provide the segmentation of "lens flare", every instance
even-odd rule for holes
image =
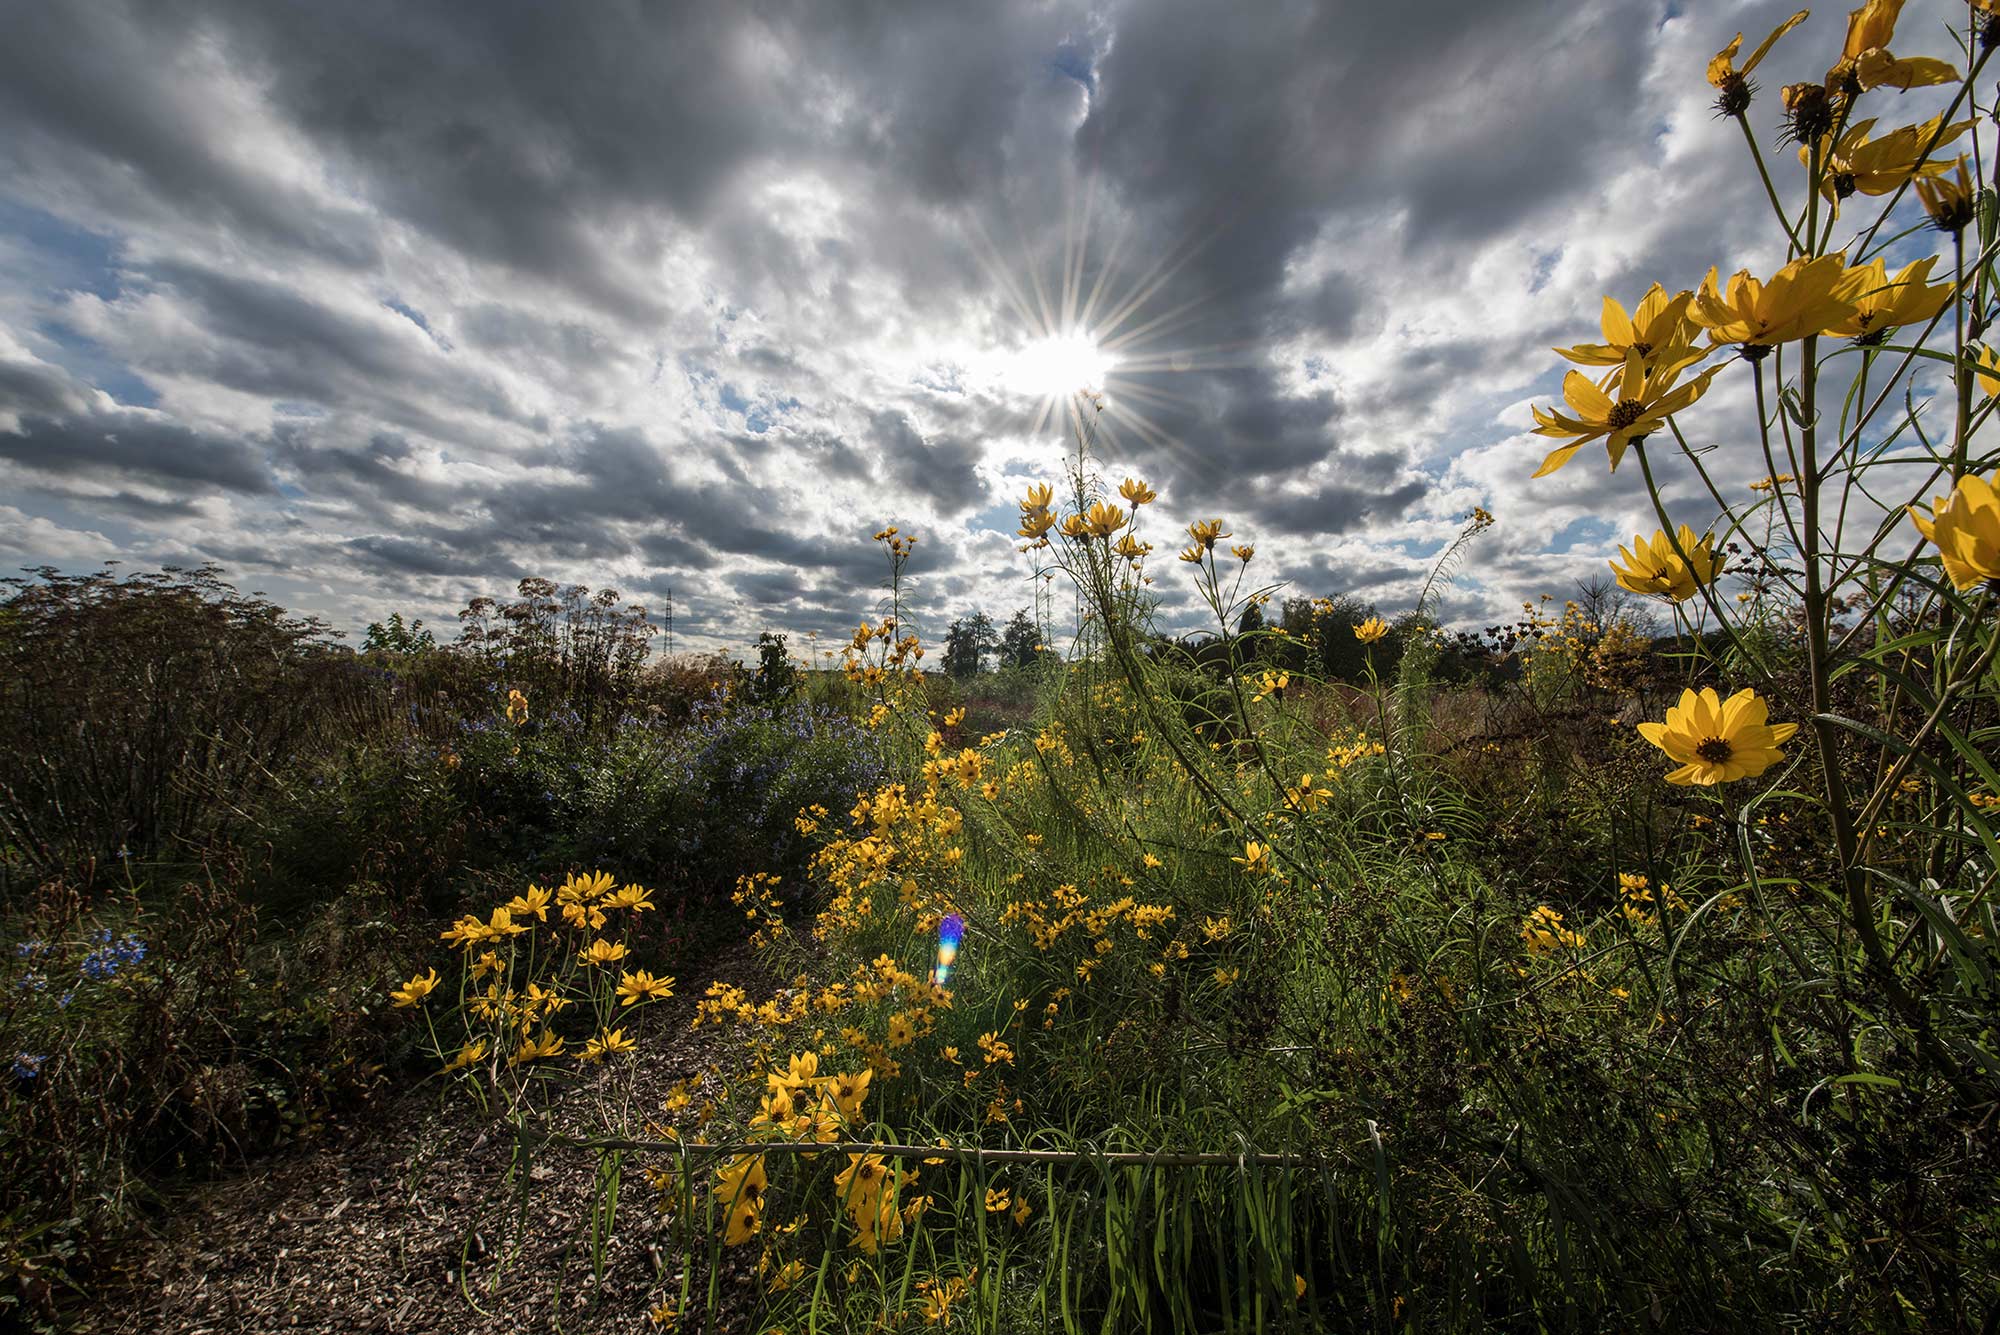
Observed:
[[[933,971],[932,982],[938,986],[946,985],[958,954],[963,935],[964,923],[962,916],[955,912],[946,916],[939,925],[937,964]]]

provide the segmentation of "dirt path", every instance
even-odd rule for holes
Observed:
[[[637,1165],[628,1165],[626,1189],[602,1284],[591,1285],[588,1258],[576,1244],[588,1220],[596,1164],[583,1153],[557,1153],[534,1165],[527,1203],[528,1236],[521,1253],[501,1268],[498,1254],[518,1204],[504,1184],[512,1146],[461,1099],[439,1103],[437,1086],[425,1086],[364,1107],[311,1149],[259,1161],[236,1177],[186,1190],[174,1198],[157,1234],[133,1241],[95,1304],[77,1315],[75,1330],[115,1335],[233,1335],[237,1332],[323,1332],[334,1335],[473,1335],[559,1330],[584,1335],[654,1331],[647,1313],[659,1295],[655,1257],[666,1240]],[[745,947],[711,958],[702,978],[662,1007],[658,1042],[628,1069],[639,1115],[656,1110],[674,1081],[701,1076],[721,1054],[719,1030],[690,1033],[686,1024],[709,977],[748,984],[757,972]]]

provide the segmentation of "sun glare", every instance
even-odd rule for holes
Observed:
[[[1115,361],[1086,333],[1074,332],[1037,339],[1011,356],[1003,370],[1003,380],[1016,392],[1039,398],[1065,398],[1076,393],[1101,392]]]

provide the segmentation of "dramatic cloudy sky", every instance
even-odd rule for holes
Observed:
[[[1056,475],[1065,439],[1037,396],[1071,366],[1037,341],[1080,329],[1110,357],[1102,471],[1153,480],[1161,545],[1190,517],[1225,516],[1269,580],[1407,609],[1434,553],[1476,503],[1499,515],[1445,603],[1448,619],[1476,624],[1590,573],[1649,516],[1635,476],[1609,477],[1595,445],[1554,480],[1527,481],[1547,445],[1525,430],[1561,379],[1549,344],[1593,338],[1600,297],[1781,260],[1733,125],[1713,118],[1704,62],[1739,28],[1756,42],[1795,2],[1438,0],[1422,4],[1087,0],[744,0],[577,3],[4,2],[0,58],[0,564],[218,563],[237,581],[352,629],[397,607],[443,623],[466,598],[535,574],[616,587],[656,606],[671,587],[680,645],[742,648],[760,630],[831,631],[872,609],[882,566],[868,535],[887,522],[922,535],[913,574],[929,632],[974,606],[1002,618],[1031,597],[1012,529],[1025,483]],[[1845,10],[1828,9],[1777,48],[1753,120],[1774,127],[1779,83],[1820,75],[1837,52]],[[1940,25],[1963,5],[1913,0],[1897,48],[1949,55]],[[1741,437],[1743,377],[1726,375],[1710,399]],[[1181,618],[1187,568],[1167,559],[1157,569],[1170,618]],[[1766,471],[1741,450],[1717,463],[1739,483]]]

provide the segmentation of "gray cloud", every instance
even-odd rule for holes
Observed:
[[[276,489],[264,453],[251,442],[204,435],[177,424],[137,413],[107,413],[60,420],[24,415],[18,433],[0,432],[0,457],[36,473],[60,477],[124,476],[167,486],[210,492],[270,493]]]
[[[888,521],[923,534],[907,573],[925,615],[1026,603],[995,482],[1056,467],[1060,430],[1027,440],[1032,404],[983,380],[978,358],[1073,316],[1119,344],[1106,431],[1112,459],[1160,483],[1166,506],[1226,515],[1244,536],[1349,545],[1296,565],[1307,592],[1398,588],[1399,551],[1436,541],[1452,452],[1505,435],[1486,415],[1527,390],[1522,351],[1577,334],[1573,301],[1495,333],[1492,309],[1549,280],[1572,233],[1642,161],[1672,107],[1646,91],[1666,1],[1593,9],[1558,3],[1335,6],[1286,0],[1241,11],[1192,0],[675,4],[574,9],[527,3],[173,1],[23,8],[0,51],[0,198],[109,238],[89,262],[40,239],[0,274],[0,438],[0,460],[85,521],[97,511],[346,599],[314,610],[365,620],[386,599],[502,586],[531,571],[676,594],[687,623],[712,640],[746,640],[764,625],[831,630],[874,602],[885,565],[867,535]],[[1742,227],[1737,215],[1602,262],[1629,283],[1705,265]],[[120,373],[158,391],[157,411],[109,410],[91,391]],[[1763,13],[1704,17],[1720,41]],[[25,516],[9,532],[78,545]],[[96,361],[59,355],[80,337]]]

